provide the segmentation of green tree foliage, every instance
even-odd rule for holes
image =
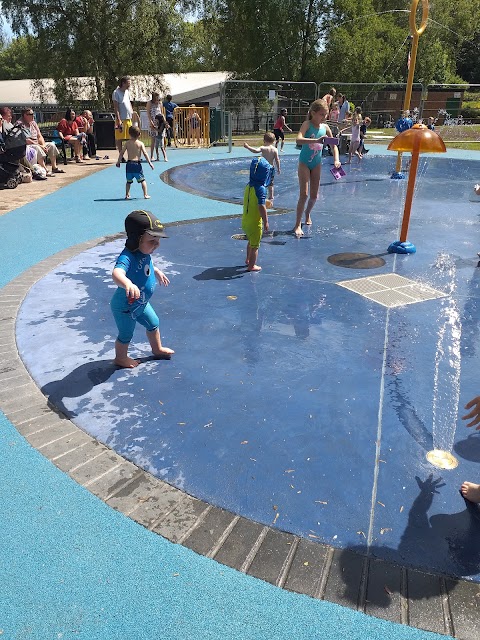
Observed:
[[[31,77],[33,69],[32,62],[35,56],[36,43],[33,37],[21,37],[5,42],[3,46],[0,45],[0,80],[7,80],[26,79]]]
[[[457,73],[466,81],[472,83],[480,83],[480,33],[476,33],[470,40],[465,40],[459,50],[457,57]]]
[[[52,76],[57,83],[58,94],[68,94],[71,77],[92,76],[91,96],[98,96],[100,103],[109,104],[111,93],[119,76],[130,74],[151,74],[162,72],[170,57],[170,49],[173,38],[171,17],[176,11],[173,0],[136,0],[63,0],[25,0],[20,3],[15,0],[2,0],[3,11],[9,17],[15,35],[32,34],[36,39],[38,44],[33,64],[34,78]]]

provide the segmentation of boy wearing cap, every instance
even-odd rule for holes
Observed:
[[[111,307],[118,330],[118,335],[115,345],[115,364],[120,367],[131,368],[137,367],[140,362],[128,356],[128,349],[137,322],[146,328],[146,333],[154,356],[160,358],[170,358],[174,351],[162,345],[159,329],[159,320],[149,301],[157,282],[168,287],[169,281],[163,272],[153,265],[151,254],[159,247],[159,237],[166,237],[163,225],[150,211],[137,210],[130,213],[125,220],[125,228],[127,235],[125,248],[117,259],[112,275],[114,281],[118,288],[111,299]]]
[[[153,171],[154,167],[147,153],[144,143],[139,140],[141,133],[140,129],[135,126],[130,126],[128,131],[130,138],[122,148],[116,166],[119,168],[125,152],[127,152],[126,175],[126,192],[125,199],[130,199],[130,189],[134,179],[141,184],[145,200],[151,198],[147,193],[147,186],[142,167],[141,161],[142,155],[144,156]]]

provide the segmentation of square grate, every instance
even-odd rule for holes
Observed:
[[[383,306],[391,308],[439,298],[446,297],[445,293],[409,279],[395,274],[386,274],[382,275],[338,282],[338,285],[356,293]]]

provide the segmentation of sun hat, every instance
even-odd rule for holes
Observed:
[[[126,247],[132,251],[138,249],[140,239],[143,234],[147,233],[152,236],[165,238],[169,237],[164,233],[164,227],[160,220],[154,216],[152,212],[143,210],[134,210],[125,218],[125,228],[127,235]]]

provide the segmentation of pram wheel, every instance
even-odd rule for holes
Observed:
[[[6,188],[9,189],[13,189],[17,187],[18,185],[17,178],[15,177],[10,177],[5,184]]]

